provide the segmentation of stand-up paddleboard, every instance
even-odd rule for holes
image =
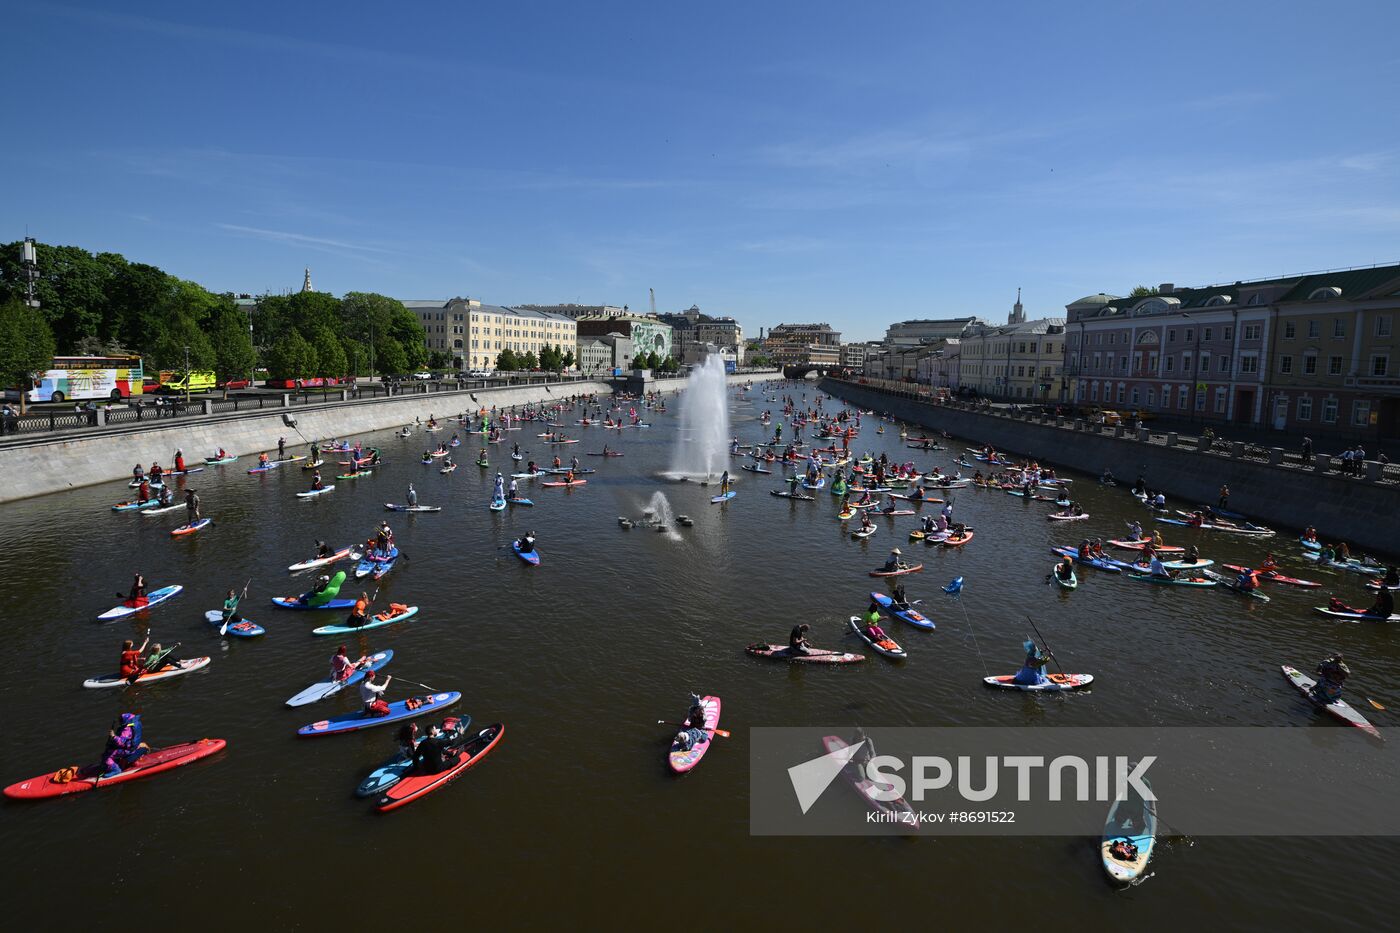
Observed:
[[[156,672],[142,672],[135,681],[118,673],[101,675],[85,680],[82,686],[94,689],[133,686],[137,686],[181,676],[207,667],[212,662],[209,656],[182,660],[176,664],[166,666]]]
[[[1342,700],[1327,702],[1317,697],[1313,692],[1316,681],[1291,666],[1283,665],[1281,669],[1285,677],[1316,706],[1348,724],[1361,729],[1369,734],[1380,737],[1379,731],[1371,724],[1353,707]]]
[[[206,621],[212,625],[224,630],[224,634],[231,637],[250,638],[263,635],[266,631],[262,626],[248,619],[242,619],[238,622],[230,624],[224,629],[225,614],[220,610],[207,610],[205,614]]]
[[[746,647],[746,653],[756,657],[800,663],[827,664],[847,664],[865,660],[863,655],[824,649],[809,649],[807,653],[793,652],[788,646],[757,643]]]
[[[694,768],[704,756],[712,744],[720,717],[721,705],[720,697],[706,696],[701,699],[701,705],[704,709],[703,731],[706,737],[687,750],[683,749],[673,739],[668,755],[668,763],[673,772],[684,773]]]
[[[220,751],[226,746],[225,739],[206,739],[151,750],[121,772],[110,777],[102,777],[103,765],[99,763],[80,767],[71,781],[56,780],[57,772],[51,772],[4,788],[4,795],[12,799],[42,799],[96,790],[133,780],[150,776],[182,766]]]
[[[358,668],[345,680],[339,682],[329,679],[316,682],[287,700],[285,705],[289,707],[297,707],[317,702],[335,695],[347,687],[356,685],[364,679],[366,670],[379,671],[392,660],[394,653],[390,648],[369,656],[364,664]]]
[[[458,754],[456,761],[445,770],[434,774],[417,774],[410,770],[380,798],[377,806],[378,812],[389,812],[406,805],[444,787],[489,754],[496,747],[504,733],[504,723],[494,723],[467,741]]]
[[[418,614],[418,607],[412,606],[397,611],[393,610],[388,610],[378,613],[369,619],[364,625],[352,626],[341,624],[335,624],[318,627],[312,630],[313,635],[319,636],[352,634],[367,630],[386,626],[406,620]]]
[[[1047,674],[1048,681],[1040,684],[1027,685],[1014,682],[1015,675],[1003,675],[982,678],[989,687],[1039,692],[1067,691],[1090,686],[1095,676],[1087,674]]]
[[[310,499],[334,491],[335,484],[325,485],[321,490],[312,490],[296,493],[296,496],[303,499]]]
[[[869,597],[883,609],[902,621],[921,629],[932,630],[936,627],[933,621],[920,613],[912,607],[905,609],[894,609],[893,598],[883,593],[871,592]]]
[[[852,631],[875,651],[884,656],[896,659],[903,659],[907,657],[907,653],[900,645],[887,635],[880,639],[874,639],[867,633],[860,616],[849,616],[849,625]]]
[[[193,522],[173,529],[170,533],[173,536],[182,536],[194,533],[206,527],[212,523],[212,519],[205,517]]]
[[[409,699],[389,703],[389,713],[381,716],[370,716],[363,709],[311,723],[298,729],[297,736],[310,737],[358,731],[435,713],[460,701],[461,693],[454,691],[449,691],[410,699],[417,705],[409,706]]]
[[[158,605],[179,594],[182,590],[182,585],[170,585],[152,591],[148,594],[144,605],[136,606],[129,606],[124,603],[97,616],[98,621],[114,621],[128,617]]]
[[[1156,801],[1146,799],[1129,783],[1125,790],[1125,797],[1115,801],[1109,810],[1100,844],[1101,861],[1110,879],[1118,883],[1130,883],[1140,877],[1147,867],[1154,847],[1157,824]]]

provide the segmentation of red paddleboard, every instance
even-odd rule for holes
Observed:
[[[111,785],[156,774],[182,766],[222,750],[227,742],[223,739],[206,739],[150,751],[121,773],[107,778],[100,777],[103,767],[100,763],[82,767],[71,781],[61,783],[55,780],[53,772],[8,786],[4,790],[4,796],[14,799],[42,799],[101,789]]]
[[[457,757],[457,761],[445,770],[435,774],[418,774],[411,770],[385,793],[377,803],[378,812],[388,812],[408,804],[448,784],[492,751],[504,733],[504,724],[496,723],[482,730],[467,742]]]
[[[579,486],[587,484],[587,480],[575,480],[572,482],[544,482],[539,485],[552,488],[561,487]]]
[[[1260,571],[1258,575],[1261,580],[1308,588],[1317,588],[1323,585],[1318,582],[1310,581],[1284,576],[1275,571],[1264,572]],[[1247,568],[1240,565],[1232,565],[1226,564],[1225,567],[1238,573],[1244,572]]]
[[[972,531],[967,531],[961,536],[949,536],[941,542],[947,547],[958,547],[964,544],[973,538],[974,534]]]
[[[1112,539],[1107,542],[1110,546],[1131,550],[1143,550],[1145,546],[1152,543],[1150,539],[1143,539],[1135,541],[1131,541],[1124,539]],[[1185,547],[1163,545],[1154,548],[1157,553],[1165,554],[1185,553]]]

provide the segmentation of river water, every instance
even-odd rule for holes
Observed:
[[[1220,592],[1144,586],[1081,570],[1081,588],[1069,595],[1045,586],[1050,544],[1116,534],[1144,512],[1128,494],[1077,476],[1076,495],[1094,519],[1065,529],[1043,519],[1047,506],[972,488],[957,494],[957,517],[978,529],[965,549],[926,548],[905,541],[914,518],[891,519],[866,543],[846,537],[825,491],[814,504],[769,498],[774,479],[737,472],[739,497],[711,507],[713,489],[664,481],[676,432],[674,406],[648,429],[578,428],[580,455],[609,442],[624,458],[581,458],[600,471],[576,490],[531,488],[536,508],[489,513],[489,480],[464,443],[451,476],[418,463],[425,436],[367,435],[389,462],[311,502],[295,498],[307,479],[297,468],[248,477],[249,458],[190,477],[215,525],[187,539],[168,536],[184,513],[153,517],[107,510],[129,492],[118,482],[0,507],[0,536],[9,557],[0,592],[6,618],[4,783],[96,757],[116,713],[138,708],[153,746],[209,735],[229,740],[225,752],[177,772],[84,796],[3,807],[11,915],[33,929],[141,917],[143,923],[210,923],[216,930],[246,920],[305,930],[360,924],[612,925],[616,916],[755,924],[836,918],[1027,922],[1213,923],[1237,927],[1386,924],[1394,904],[1388,885],[1395,844],[1371,840],[1189,839],[1159,846],[1148,882],[1121,892],[1102,882],[1095,839],[811,839],[748,835],[748,726],[1119,725],[1286,725],[1339,729],[1309,708],[1278,674],[1280,662],[1310,669],[1330,648],[1345,647],[1354,670],[1350,693],[1383,698],[1400,653],[1385,627],[1337,626],[1309,613],[1324,597],[1270,585],[1267,606]],[[392,749],[392,728],[302,741],[297,726],[355,705],[351,696],[292,711],[283,700],[321,676],[337,640],[309,636],[326,614],[277,611],[268,597],[296,593],[307,581],[286,571],[322,537],[337,545],[365,539],[387,514],[406,558],[384,582],[381,598],[420,606],[417,620],[350,639],[351,646],[398,652],[387,673],[465,694],[459,710],[508,728],[496,752],[450,787],[395,814],[376,816],[351,790]],[[914,655],[898,668],[875,658],[851,669],[806,669],[746,658],[742,647],[756,640],[783,641],[795,620],[811,621],[816,644],[840,646],[845,616],[864,609],[872,569],[896,543],[929,565],[908,582],[911,597],[928,597],[937,632],[890,629]],[[1038,698],[983,689],[978,678],[1017,667],[1026,613],[1034,616],[1067,668],[1099,675],[1092,694]],[[150,632],[185,656],[212,655],[207,671],[125,692],[82,689],[83,678],[114,669],[121,639]],[[664,766],[670,722],[682,715],[691,689],[724,697],[722,739],[695,772],[677,780]],[[103,626],[92,621],[140,568],[154,587],[178,581],[186,592],[141,618]],[[224,642],[201,614],[251,578],[246,614],[270,630],[263,639]],[[617,526],[659,491],[696,523],[674,536]],[[1280,534],[1285,573],[1322,580],[1352,603],[1365,599],[1358,582],[1321,574]],[[758,440],[765,387],[730,394],[734,433]],[[1216,560],[1256,561],[1264,545],[1176,532]],[[855,447],[906,459],[897,428],[868,419]],[[537,533],[543,565],[531,569],[510,555],[509,540],[529,528]],[[388,514],[411,480],[439,514]],[[933,599],[952,576],[968,581],[960,606]],[[952,465],[950,453],[907,452],[923,467]],[[547,450],[529,427],[509,436],[536,455]],[[497,445],[489,474],[510,463]],[[1365,711],[1384,730],[1392,714]]]

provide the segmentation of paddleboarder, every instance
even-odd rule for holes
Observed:
[[[149,747],[142,741],[143,731],[140,714],[132,713],[122,713],[114,727],[110,730],[103,756],[103,777],[112,777],[120,773],[149,751]]]
[[[360,697],[364,706],[364,712],[367,717],[379,717],[389,715],[389,703],[384,699],[384,695],[393,679],[392,675],[386,677],[382,683],[376,682],[376,671],[368,670],[359,686]]]
[[[325,487],[319,469],[313,471],[311,487],[311,491],[322,491]]]
[[[863,620],[866,633],[872,640],[878,642],[883,640],[887,637],[879,623],[881,619],[878,604],[872,601]]]
[[[407,504],[409,508],[416,508],[418,504],[418,496],[413,484],[409,482],[406,498]]]
[[[185,504],[187,512],[187,524],[192,525],[201,518],[201,502],[196,490],[190,488],[186,490],[185,500]]]
[[[130,608],[138,608],[146,606],[148,602],[146,594],[146,583],[142,573],[136,572],[125,605]]]
[[[1343,683],[1351,673],[1344,660],[1341,652],[1336,652],[1317,664],[1318,681],[1312,689],[1312,695],[1322,702],[1331,704],[1341,699]]]
[[[790,634],[789,649],[792,653],[806,655],[810,653],[812,647],[807,640],[806,634],[810,629],[809,623],[801,623],[793,628]]]
[[[370,603],[370,599],[367,593],[363,591],[356,600],[350,614],[345,623],[346,627],[358,628],[366,624],[369,620],[368,611]]]
[[[238,624],[243,621],[237,610],[241,598],[234,589],[230,588],[225,599],[222,608],[224,623],[231,627]]]
[[[330,675],[333,682],[341,685],[350,678],[359,667],[367,661],[367,657],[362,655],[358,660],[352,661],[348,658],[348,650],[346,645],[342,644],[330,660]]]
[[[1023,643],[1025,658],[1022,668],[1014,675],[1013,683],[1025,686],[1034,686],[1047,683],[1049,679],[1044,672],[1044,668],[1049,664],[1050,654],[1042,651],[1038,645],[1031,639],[1026,639]]]
[[[897,547],[892,549],[884,564],[884,572],[889,573],[904,569],[906,568],[902,560],[902,551]]]
[[[119,672],[121,677],[131,680],[138,678],[143,669],[142,658],[149,641],[149,635],[139,648],[135,647],[133,640],[128,639],[123,642],[120,658]]]

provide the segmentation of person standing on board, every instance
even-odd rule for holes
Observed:
[[[187,511],[187,524],[192,525],[201,518],[201,501],[194,488],[186,489],[185,503]]]

